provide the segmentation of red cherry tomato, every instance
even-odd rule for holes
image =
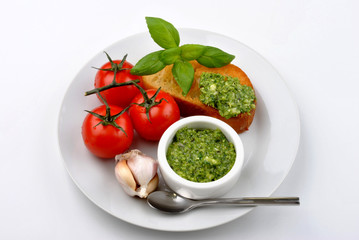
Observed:
[[[109,105],[115,105],[123,107],[127,107],[130,103],[133,98],[140,92],[136,87],[132,85],[116,87],[105,90],[101,92],[102,96],[105,98]],[[112,83],[114,79],[114,71],[110,71],[98,70],[96,75],[94,84],[95,88],[100,88],[108,85]],[[121,70],[116,72],[116,82],[120,83],[126,82],[137,79],[141,81],[137,84],[142,86],[142,77],[140,76],[130,74],[130,70]],[[100,69],[111,69],[113,64],[120,64],[122,60],[113,60],[112,63],[110,61],[104,64]],[[126,68],[130,69],[134,66],[130,63],[126,61],[122,64],[122,68]],[[99,98],[102,102],[104,101]]]
[[[159,140],[166,129],[175,122],[180,119],[180,111],[177,104],[172,96],[162,91],[160,91],[154,100],[157,102],[161,101],[161,103],[150,108],[149,113],[149,120],[146,114],[146,109],[145,107],[134,104],[129,108],[129,114],[136,132],[142,137],[147,140],[155,141]],[[140,104],[144,102],[144,98],[142,94],[138,94],[132,101],[134,103]],[[153,97],[156,92],[156,89],[145,90],[149,99]]]
[[[114,158],[118,154],[122,153],[129,148],[133,140],[133,128],[131,120],[126,112],[125,112],[117,118],[114,122],[123,129],[123,131],[110,124],[106,125],[102,124],[98,124],[103,120],[89,113],[85,118],[83,122],[82,129],[82,135],[85,145],[89,151],[98,157],[103,158]],[[102,105],[92,110],[92,112],[100,115],[105,116],[106,114],[106,106]],[[111,116],[115,115],[121,112],[123,108],[116,106],[110,104],[110,112]]]

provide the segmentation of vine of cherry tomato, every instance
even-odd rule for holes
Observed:
[[[107,57],[109,61],[99,68],[95,78],[95,89],[86,92],[85,95],[96,94],[102,103],[104,104],[88,112],[89,114],[84,119],[82,127],[82,135],[85,145],[90,152],[100,158],[113,158],[118,154],[120,154],[129,149],[132,143],[135,130],[143,139],[154,141],[159,140],[166,129],[172,124],[180,119],[180,111],[177,104],[172,96],[158,89],[143,90],[142,85],[142,77],[130,74],[130,69],[134,66],[126,60],[126,54],[122,60],[112,60],[106,52]]]

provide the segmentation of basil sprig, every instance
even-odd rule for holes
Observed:
[[[146,22],[152,39],[164,50],[155,51],[141,58],[131,70],[131,74],[141,76],[154,74],[162,70],[165,66],[173,64],[172,73],[175,79],[185,95],[190,91],[194,77],[194,70],[189,61],[196,60],[202,65],[211,68],[223,67],[229,63],[236,57],[217,48],[210,46],[206,46],[198,44],[185,44],[180,47],[180,37],[176,28],[170,23],[160,18],[146,17]]]

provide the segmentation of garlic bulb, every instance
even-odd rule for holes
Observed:
[[[139,150],[135,149],[125,153],[117,155],[115,158],[116,161],[115,172],[116,177],[126,193],[131,196],[137,196],[141,198],[147,198],[148,194],[152,192],[157,188],[159,180],[157,173],[158,164],[156,160],[144,154]]]

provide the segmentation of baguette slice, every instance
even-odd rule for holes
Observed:
[[[207,72],[218,73],[226,76],[237,77],[241,84],[249,86],[253,89],[253,85],[247,75],[238,67],[232,64],[230,64],[220,68],[208,68],[201,65],[196,61],[190,61],[195,71],[194,81],[189,92],[186,96],[183,97],[182,90],[178,85],[172,74],[172,65],[166,67],[159,72],[152,75],[143,76],[144,89],[157,89],[161,86],[161,90],[173,96],[179,107],[182,116],[204,115],[214,117],[223,121],[230,125],[238,134],[247,130],[248,130],[253,120],[255,113],[255,108],[248,113],[239,114],[238,116],[227,119],[220,115],[217,109],[206,105],[201,102],[199,98],[200,94],[199,83],[200,77],[203,72]]]

